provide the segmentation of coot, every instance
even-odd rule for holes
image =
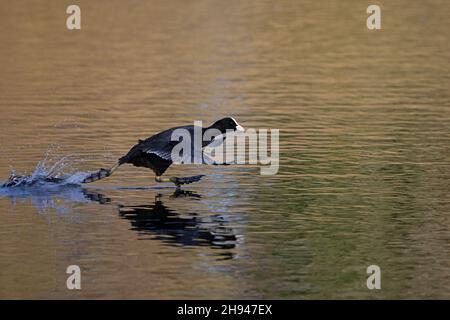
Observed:
[[[184,129],[190,132],[192,145],[194,142],[194,135],[195,125],[187,125],[171,128],[156,134],[144,140],[139,140],[137,144],[130,149],[127,154],[120,158],[116,164],[111,169],[101,169],[84,179],[83,183],[88,183],[102,179],[109,176],[120,166],[126,163],[132,164],[137,167],[145,167],[151,169],[155,174],[155,181],[160,182],[172,182],[177,186],[199,181],[204,175],[198,175],[190,177],[178,178],[179,177],[163,178],[161,177],[173,162],[171,154],[173,149],[180,141],[172,141],[172,133],[177,129]],[[231,117],[226,117],[215,122],[210,126],[205,128],[201,128],[202,137],[206,130],[211,129],[216,129],[225,137],[228,130],[239,131],[244,131],[243,127],[239,125],[235,119]],[[208,141],[202,141],[202,148],[211,144],[214,139]]]

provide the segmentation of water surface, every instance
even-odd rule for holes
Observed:
[[[87,171],[111,165],[137,141],[166,128],[202,120],[207,123],[230,114],[247,128],[280,128],[280,172],[274,176],[261,176],[255,166],[197,167],[171,167],[167,175],[207,174],[205,179],[178,192],[169,184],[156,185],[151,171],[125,166],[106,180],[85,186],[0,192],[0,298],[360,298],[450,298],[450,227],[449,220],[450,160],[450,51],[448,1],[382,1],[382,31],[369,31],[366,27],[366,4],[356,1],[262,1],[77,1],[82,10],[82,31],[68,31],[65,26],[67,4],[44,1],[2,1],[0,27],[0,180],[8,178],[12,168],[21,173],[31,173],[48,152],[51,160],[70,155],[72,170]],[[382,269],[382,290],[370,292],[366,286],[366,268],[375,263]],[[66,289],[67,265],[78,264],[82,271],[82,290],[70,291]]]

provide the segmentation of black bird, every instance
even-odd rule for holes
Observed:
[[[172,133],[178,129],[183,129],[191,135],[191,154],[194,156],[203,150],[195,150],[194,143],[194,133],[196,129],[194,125],[187,125],[171,128],[156,134],[144,140],[139,140],[137,144],[130,149],[127,154],[120,158],[116,164],[109,169],[101,169],[97,172],[95,172],[83,180],[83,183],[88,183],[102,179],[109,176],[120,166],[126,163],[130,163],[137,167],[143,167],[150,168],[155,174],[155,182],[172,182],[176,185],[186,184],[198,181],[204,176],[200,175],[184,178],[172,177],[167,179],[161,177],[173,162],[172,155],[172,150],[180,141],[172,141]],[[202,149],[212,143],[216,137],[212,137],[210,141],[203,141],[203,134],[209,129],[216,129],[224,139],[228,131],[244,131],[243,127],[239,125],[235,119],[231,117],[226,117],[215,122],[210,126],[205,128],[201,128]]]

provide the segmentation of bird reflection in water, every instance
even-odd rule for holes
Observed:
[[[188,246],[207,246],[230,249],[236,246],[240,238],[230,226],[228,222],[221,216],[217,216],[201,217],[194,213],[184,214],[182,215],[164,205],[160,193],[155,199],[154,203],[148,205],[132,206],[120,206],[119,211],[122,218],[130,221],[132,226],[132,230],[137,231],[141,239],[150,239],[159,240],[171,245]],[[177,189],[170,198],[188,197],[190,198],[201,199],[200,195],[191,191]]]
[[[22,187],[14,188],[0,188],[0,198],[5,197],[11,200],[12,207],[15,207],[17,203],[24,201],[30,200],[32,206],[36,209],[39,214],[45,214],[54,209],[58,214],[68,214],[72,212],[74,204],[87,203],[95,202],[101,204],[109,204],[111,199],[97,192],[76,186],[50,186],[46,188]]]
[[[230,249],[235,248],[241,238],[230,225],[226,217],[219,215],[202,216],[195,213],[181,213],[167,207],[162,200],[163,196],[158,193],[153,203],[146,205],[118,205],[119,215],[130,222],[133,230],[137,232],[140,239],[149,239],[158,240],[170,245],[181,246],[208,246],[214,248]],[[45,214],[50,210],[54,210],[59,213],[68,214],[74,210],[73,205],[81,203],[98,203],[104,205],[115,205],[112,199],[95,191],[76,186],[53,186],[45,188],[0,188],[0,197],[9,197],[14,208],[17,201],[31,200],[32,204],[40,214]],[[188,198],[201,201],[201,195],[177,188],[173,194],[167,197],[171,200],[179,198]],[[218,253],[225,259],[233,257],[231,251]]]

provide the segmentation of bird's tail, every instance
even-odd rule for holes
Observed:
[[[84,183],[89,183],[103,179],[111,175],[122,163],[121,164],[119,160],[114,166],[109,169],[106,169],[102,168],[99,170],[92,173],[81,182]]]

